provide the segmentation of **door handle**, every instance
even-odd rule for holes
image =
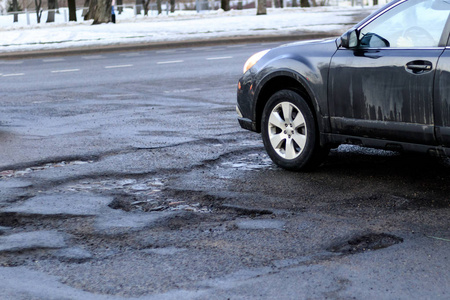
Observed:
[[[412,61],[406,64],[406,69],[412,71],[412,73],[417,74],[423,73],[427,71],[431,71],[433,67],[431,62],[427,61],[419,60],[415,61]]]

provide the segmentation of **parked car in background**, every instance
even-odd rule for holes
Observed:
[[[450,156],[450,46],[449,42],[450,24],[449,18],[450,0],[398,0],[390,3],[356,25],[340,37],[336,39],[293,43],[255,54],[245,63],[244,72],[238,83],[237,108],[241,128],[261,133],[266,151],[274,162],[283,168],[291,170],[306,170],[316,167],[328,153],[329,149],[342,144],[353,144],[376,148],[401,151],[411,151]]]

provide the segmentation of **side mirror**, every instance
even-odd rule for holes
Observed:
[[[358,45],[358,33],[356,29],[353,29],[348,31],[341,36],[341,46],[345,48],[356,48]]]

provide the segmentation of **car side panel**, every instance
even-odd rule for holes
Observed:
[[[413,143],[435,144],[433,112],[433,85],[435,70],[438,58],[443,50],[438,48],[426,50],[420,49],[415,50],[403,49],[362,49],[354,50],[346,49],[338,50],[333,58],[330,70],[330,114],[333,133],[363,137],[387,139]],[[407,68],[407,65],[415,62],[419,64],[426,62],[432,66],[429,71],[415,73]]]
[[[439,144],[446,147],[450,147],[450,48],[447,48],[444,52],[442,56],[440,57],[437,69],[435,83],[435,96],[434,109],[435,119],[436,135]]]

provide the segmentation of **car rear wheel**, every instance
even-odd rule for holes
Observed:
[[[315,122],[312,112],[305,100],[296,92],[289,90],[283,90],[274,94],[267,103],[263,111],[262,120],[262,137],[264,144],[266,150],[273,162],[283,168],[290,170],[309,170],[317,166],[322,160],[324,154],[329,153],[321,148],[319,144],[317,128]]]

